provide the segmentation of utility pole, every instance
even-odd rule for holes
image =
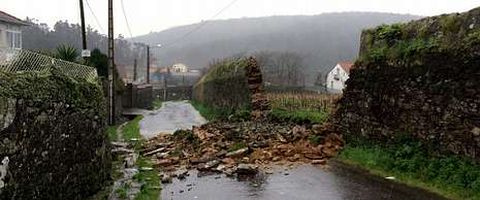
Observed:
[[[167,80],[170,73],[170,69],[171,68],[167,67],[167,72],[164,76],[164,86],[163,97],[164,101],[167,101],[167,91],[168,85]]]
[[[114,71],[114,33],[113,12],[113,0],[108,0],[108,70],[109,92],[108,91],[109,98],[109,124],[111,125],[115,124],[115,99],[114,90],[115,92],[114,83],[115,78]]]
[[[85,21],[84,9],[83,0],[79,0],[80,11],[81,23],[82,42],[82,51],[81,55],[86,61],[89,56],[90,58],[90,53],[87,48],[86,30]]]
[[[134,67],[133,78],[133,82],[136,82],[137,78],[137,60],[135,57],[134,62]]]
[[[146,77],[147,76],[146,78],[147,84],[150,84],[150,46],[148,45],[146,46],[147,50],[147,73]]]
[[[81,23],[82,35],[82,49],[85,50],[87,49],[86,35],[85,22],[84,11],[83,0],[79,0],[80,10]]]
[[[182,80],[183,94],[185,100],[186,98],[186,93],[185,78],[185,72],[182,72]]]

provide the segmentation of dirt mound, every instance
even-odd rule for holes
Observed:
[[[230,175],[246,173],[255,173],[259,169],[272,163],[288,163],[297,162],[317,164],[326,164],[327,160],[336,154],[343,144],[342,138],[336,134],[324,130],[332,130],[320,125],[306,125],[284,124],[267,122],[257,123],[253,121],[241,122],[226,122],[219,121],[206,124],[200,127],[195,127],[191,130],[180,130],[171,135],[160,135],[146,142],[141,153],[154,159],[155,166],[165,171],[172,171],[182,168],[195,168],[201,171],[217,171]]]

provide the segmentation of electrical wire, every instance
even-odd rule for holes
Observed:
[[[90,5],[88,0],[85,0],[86,4],[89,9],[90,12],[94,18],[98,27],[102,33],[106,33],[105,32],[98,19],[91,6]]]
[[[232,0],[231,2],[221,9],[211,17],[207,20],[204,21],[200,23],[195,27],[183,35],[173,41],[173,42],[162,45],[162,48],[166,47],[171,46],[179,42],[190,35],[196,31],[197,31],[206,25],[210,20],[214,19],[222,13],[229,8],[235,3],[239,0]]]
[[[131,39],[133,39],[133,37],[130,27],[127,17],[124,5],[124,1],[122,0],[121,1],[121,6],[122,10],[125,20],[128,31],[130,35]]]

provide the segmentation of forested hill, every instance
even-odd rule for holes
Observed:
[[[346,13],[334,13],[311,16],[280,16],[208,21],[199,28],[199,24],[176,27],[164,31],[152,33],[134,38],[134,40],[151,44],[163,44],[164,48],[153,50],[163,65],[168,65],[177,62],[181,62],[194,67],[205,67],[212,59],[231,56],[236,54],[263,51],[294,52],[303,56],[307,74],[316,74],[314,72],[329,68],[333,64],[341,60],[351,60],[356,57],[359,47],[360,30],[379,25],[400,22],[404,22],[419,18],[419,16],[382,13],[371,13],[349,12]],[[310,84],[313,80],[313,76],[308,78]],[[192,33],[192,29],[198,29]],[[189,32],[188,36],[182,37]]]

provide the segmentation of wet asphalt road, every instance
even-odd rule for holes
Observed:
[[[282,168],[277,169],[272,175],[260,175],[250,180],[244,180],[240,181],[232,178],[228,178],[223,175],[217,174],[198,177],[197,171],[191,171],[189,176],[184,180],[175,179],[173,184],[163,184],[162,197],[163,200],[188,200],[192,199],[207,200],[435,200],[443,198],[419,189],[407,187],[382,178],[369,175],[361,171],[336,162],[329,170],[309,165],[305,165],[286,171]]]
[[[140,122],[140,131],[142,136],[147,139],[151,138],[159,134],[172,134],[175,130],[184,129],[190,129],[194,126],[198,126],[207,122],[192,105],[185,101],[178,101],[176,102],[164,102],[161,108],[155,111],[144,111],[144,118]]]
[[[286,171],[284,167],[276,167],[273,174],[261,174],[249,180],[239,180],[228,178],[223,175],[217,174],[198,177],[197,171],[190,171],[190,175],[184,180],[174,179],[173,184],[163,184],[161,199],[166,200],[187,200],[191,199],[210,200],[378,200],[434,200],[443,198],[419,189],[407,187],[379,177],[369,175],[365,172],[337,162],[332,162],[329,170],[307,165],[300,166]],[[187,129],[207,122],[188,102],[165,102],[160,110],[152,111],[141,111],[145,117],[140,123],[141,134],[147,139],[159,134],[170,134],[179,129]]]

